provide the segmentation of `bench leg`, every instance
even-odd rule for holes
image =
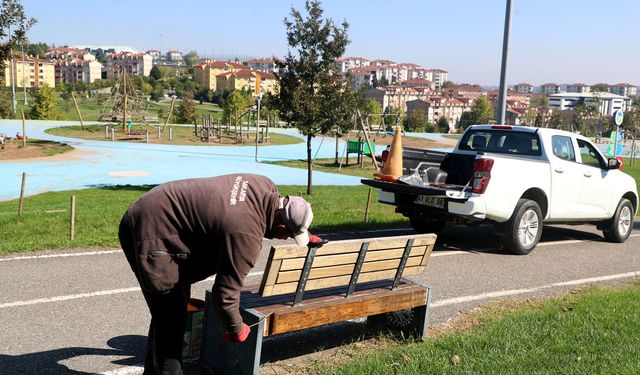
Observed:
[[[211,305],[210,291],[207,291],[206,298],[204,337],[202,360],[205,364],[221,374],[236,374],[240,375],[259,374],[259,370],[264,327],[263,315],[250,309],[244,310],[240,310],[245,323],[251,326],[251,332],[246,341],[242,343],[228,342],[222,341],[222,337],[224,330],[215,310]]]
[[[388,316],[388,314],[380,314],[367,317],[367,325],[369,328],[378,330],[385,327],[400,331],[404,331],[413,335],[419,339],[424,339],[427,337],[427,333],[429,313],[429,308],[431,297],[431,289],[427,287],[427,299],[425,305],[412,308],[410,312],[407,310],[403,310],[399,312],[401,315],[406,314],[407,320],[401,322],[402,318],[397,321],[395,321]]]

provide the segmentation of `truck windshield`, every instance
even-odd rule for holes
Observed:
[[[478,151],[518,155],[541,156],[541,151],[540,143],[537,134],[525,132],[519,132],[511,130],[471,130],[466,132],[460,141],[459,148],[461,150]]]

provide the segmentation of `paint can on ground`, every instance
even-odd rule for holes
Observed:
[[[202,347],[204,314],[205,302],[202,300],[191,298],[187,306],[187,317],[183,343],[183,352],[182,356],[184,361],[188,362],[197,360],[200,358]]]

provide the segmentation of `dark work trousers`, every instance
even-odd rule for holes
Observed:
[[[187,306],[190,295],[190,284],[185,285],[177,285],[167,293],[163,294],[150,293],[142,287],[142,291],[151,315],[151,321],[148,335],[147,350],[143,374],[173,375],[182,373],[182,356],[184,332],[187,316]],[[132,269],[141,286],[140,270],[138,266],[133,233],[128,212],[123,215],[119,228],[119,238],[121,246]]]

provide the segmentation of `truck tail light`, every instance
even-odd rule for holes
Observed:
[[[490,173],[494,163],[493,159],[480,158],[474,161],[473,186],[473,192],[480,194],[484,193],[489,183],[491,177]]]

